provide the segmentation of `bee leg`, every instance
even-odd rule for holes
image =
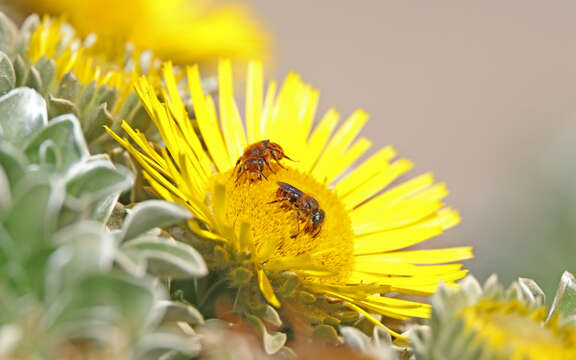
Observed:
[[[264,158],[264,161],[266,165],[270,170],[272,173],[276,173],[275,172],[272,168],[269,161],[267,160],[269,159]]]
[[[300,230],[300,212],[298,208],[296,208],[297,224],[297,233],[293,235],[291,235],[291,238],[295,238],[299,235],[301,231]]]
[[[241,166],[238,171],[239,174],[238,175],[235,181],[237,183],[238,181],[244,174],[247,170],[247,168],[246,168],[242,166]]]
[[[283,198],[277,199],[273,201],[267,203],[267,204],[271,204],[273,203],[285,201],[289,200],[290,199],[285,197]]]
[[[314,235],[311,237],[316,238],[318,236],[321,230],[321,227],[318,227],[318,229]]]
[[[261,169],[259,172],[259,180],[261,180],[263,176],[267,181],[268,179],[264,174]]]
[[[232,172],[232,177],[233,175],[238,173],[244,168],[244,164],[241,164],[241,156],[237,161]]]

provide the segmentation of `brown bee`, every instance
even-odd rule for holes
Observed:
[[[294,238],[300,234],[300,222],[304,222],[305,224],[303,232],[313,234],[312,237],[316,237],[320,233],[323,222],[325,218],[325,212],[321,209],[320,209],[318,201],[312,196],[303,192],[290,184],[283,182],[276,182],[279,186],[276,195],[277,199],[269,203],[282,202],[295,210],[297,216],[298,232],[291,236]]]
[[[268,140],[263,140],[250,145],[246,148],[242,156],[236,161],[235,170],[237,175],[236,182],[247,172],[250,180],[251,181],[255,181],[257,174],[257,179],[261,180],[263,176],[266,180],[267,178],[263,172],[265,166],[269,168],[271,172],[274,172],[270,164],[270,160],[274,160],[280,167],[284,168],[279,161],[284,158],[291,160],[293,160],[285,155],[281,146]]]

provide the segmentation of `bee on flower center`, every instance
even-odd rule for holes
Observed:
[[[237,161],[235,166],[236,182],[246,173],[251,182],[262,179],[262,177],[267,178],[264,172],[266,166],[271,172],[274,172],[271,166],[270,161],[274,160],[277,165],[284,168],[280,162],[284,158],[291,160],[284,152],[282,148],[279,144],[267,140],[263,140],[250,145],[246,148],[242,156]]]
[[[298,231],[296,234],[292,235],[292,239],[301,233],[300,224],[302,221],[304,224],[303,232],[312,234],[312,237],[316,237],[320,233],[325,216],[325,212],[319,207],[319,203],[312,195],[308,194],[285,182],[277,182],[279,187],[276,193],[276,200],[269,202],[272,203],[282,202],[284,206],[294,209],[297,217]]]

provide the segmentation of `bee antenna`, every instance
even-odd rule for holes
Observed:
[[[295,160],[285,155],[284,154],[284,158],[288,159],[289,160],[294,162],[298,162],[298,160]]]

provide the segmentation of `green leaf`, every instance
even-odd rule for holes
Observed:
[[[18,290],[21,295],[25,295],[34,296],[39,299],[43,298],[46,290],[46,266],[49,258],[52,254],[53,250],[49,241],[42,246],[38,243],[34,244],[32,238],[27,241],[21,241],[29,246],[23,250],[27,253],[19,252],[17,260],[13,261],[11,265],[19,268],[18,275],[11,274],[11,279],[18,281]]]
[[[231,285],[235,287],[243,287],[249,285],[254,275],[253,269],[248,268],[240,266],[241,267],[237,267],[229,273],[230,281]]]
[[[84,270],[95,271],[106,271],[112,268],[116,250],[115,241],[111,233],[105,230],[104,224],[90,221],[86,221],[76,223],[59,231],[53,235],[53,242],[63,247],[68,247],[74,254],[74,261],[78,264],[78,269],[74,269],[75,272]]]
[[[44,84],[40,71],[34,66],[33,66],[29,68],[29,69],[26,80],[25,85],[41,93],[43,92]]]
[[[41,91],[47,90],[55,80],[56,72],[56,65],[54,59],[49,59],[45,57],[41,57],[34,66],[34,67],[38,72],[40,76],[42,87]]]
[[[23,155],[18,151],[14,147],[7,143],[2,143],[0,140],[0,165],[4,170],[8,180],[12,188],[15,186],[24,175],[24,169],[27,162]]]
[[[57,213],[62,200],[62,194],[43,179],[30,179],[34,176],[30,178],[26,179],[21,182],[14,193],[13,204],[10,213],[4,220],[5,227],[9,234],[17,241],[19,246],[26,251],[33,251],[35,246],[40,246],[39,243],[46,242],[50,233],[54,227],[54,215]]]
[[[340,328],[340,332],[344,339],[345,344],[353,349],[355,349],[362,352],[366,350],[370,343],[370,338],[361,331],[353,327],[346,326]]]
[[[130,125],[134,127],[139,129],[146,134],[157,131],[153,125],[153,123],[150,118],[145,108],[142,105],[138,104],[134,106],[128,117],[128,121]]]
[[[73,72],[69,72],[63,76],[59,84],[56,97],[60,98],[74,102],[78,95],[81,90],[81,85],[79,81]]]
[[[167,300],[159,301],[158,306],[164,310],[164,316],[162,320],[164,322],[178,322],[180,321],[189,323],[193,325],[200,325],[204,323],[204,320],[202,315],[197,309],[190,305],[182,303]]]
[[[379,326],[375,326],[373,330],[373,335],[374,343],[379,346],[391,346],[392,344],[392,338],[390,332],[383,328]]]
[[[16,77],[16,81],[15,85],[18,87],[20,86],[24,86],[28,72],[28,66],[20,55],[16,55],[16,56],[13,60],[12,64],[14,68]]]
[[[50,256],[47,266],[40,273],[49,275],[45,276],[44,284],[47,302],[61,303],[61,297],[63,293],[76,291],[78,283],[88,276],[99,273],[110,271],[116,254],[115,242],[111,234],[105,230],[103,224],[91,222],[77,222],[53,235],[52,240],[58,247]]]
[[[56,97],[50,95],[48,101],[48,107],[49,117],[55,117],[60,115],[69,114],[78,114],[78,110],[73,102],[67,99]]]
[[[121,239],[126,240],[131,239],[152,229],[158,227],[164,227],[175,224],[192,216],[188,210],[177,204],[165,201],[157,200],[149,200],[138,204],[130,210],[123,225]]]
[[[129,188],[132,182],[132,177],[126,169],[120,167],[116,168],[107,160],[96,160],[79,164],[71,168],[66,187],[67,196],[66,204],[72,209],[86,214],[85,219],[91,219],[97,221],[106,221],[112,210],[118,196],[121,192]]]
[[[47,123],[47,117],[46,104],[43,98],[35,91],[29,88],[22,87],[11,90],[10,92],[0,97],[0,114],[3,114],[0,118],[0,136],[5,140],[17,147],[21,146],[26,143],[29,139]]]
[[[500,283],[496,274],[492,274],[492,275],[488,277],[483,286],[483,292],[485,296],[499,297],[503,294],[504,290],[502,285]]]
[[[20,28],[21,36],[23,36],[27,40],[33,33],[41,24],[41,20],[39,16],[36,14],[32,14],[27,17],[22,23],[21,27]]]
[[[15,24],[4,14],[0,11],[0,49],[4,52],[12,55],[15,52],[18,39],[18,30]]]
[[[4,169],[0,166],[0,215],[4,212],[10,207],[12,200],[11,192],[10,187],[10,183]]]
[[[120,247],[128,256],[147,260],[147,268],[149,272],[159,277],[164,278],[170,277],[175,278],[198,277],[203,276],[207,274],[207,268],[205,262],[197,251],[192,247],[186,244],[171,239],[151,236],[144,236],[139,238],[127,241]]]
[[[93,198],[99,198],[120,192],[127,189],[132,182],[128,174],[115,168],[109,161],[103,160],[98,160],[80,164],[72,169],[66,185],[67,194],[73,197],[81,199],[86,197]]]
[[[84,128],[85,133],[87,142],[91,143],[100,136],[105,133],[104,127],[105,125],[110,126],[112,122],[112,116],[108,110],[106,102],[99,105],[91,114]]]
[[[154,359],[171,360],[185,360],[193,358],[195,359],[202,349],[199,337],[193,336],[184,336],[177,334],[165,332],[157,332],[143,335],[138,339],[138,343],[135,345],[136,353],[134,359],[150,360]]]
[[[49,124],[36,134],[27,146],[25,151],[30,161],[34,163],[40,163],[53,160],[43,155],[48,144],[53,144],[53,150],[56,154],[55,163],[49,164],[59,171],[64,171],[89,156],[88,148],[84,139],[79,123],[75,116],[68,114],[51,120]]]
[[[274,332],[270,333],[266,332],[263,337],[264,348],[267,354],[274,354],[278,352],[285,344],[287,339],[287,334],[280,332]]]
[[[576,280],[570,272],[565,271],[562,276],[557,290],[547,319],[557,314],[563,317],[567,317],[576,313]]]
[[[108,323],[114,327],[118,326],[132,336],[136,336],[144,331],[150,325],[157,320],[158,313],[154,307],[157,300],[157,295],[149,285],[120,275],[104,274],[92,274],[78,282],[76,286],[68,292],[61,294],[61,300],[68,299],[65,309],[62,309],[61,316],[56,320],[61,324],[76,324],[84,326],[97,323]]]
[[[313,328],[312,335],[317,337],[322,340],[329,342],[333,344],[337,344],[341,343],[341,339],[339,338],[338,334],[333,326],[328,325],[324,324],[321,324]]]
[[[118,89],[114,87],[109,87],[105,85],[101,85],[97,90],[96,95],[96,103],[100,105],[106,105],[106,107],[110,109],[114,107],[118,99]]]
[[[109,196],[98,202],[92,207],[92,211],[89,218],[92,220],[102,223],[106,223],[110,216],[115,205],[118,201],[119,195],[115,194],[110,196]]]
[[[266,305],[265,311],[261,318],[265,321],[273,325],[273,326],[280,327],[282,326],[282,321],[278,313],[275,308],[269,305]]]
[[[545,294],[535,281],[531,279],[527,278],[519,278],[518,281],[519,286],[522,291],[524,301],[536,306],[542,306],[545,302]]]
[[[6,54],[0,51],[0,95],[3,95],[12,89],[15,85],[15,71],[10,60]]]
[[[283,347],[286,342],[287,338],[286,334],[281,332],[277,332],[269,333],[264,324],[258,317],[248,314],[246,316],[247,321],[258,331],[261,333],[262,338],[265,351],[268,355],[272,355],[276,353]]]
[[[300,283],[300,279],[296,273],[287,271],[282,273],[283,277],[282,278],[283,283],[278,289],[278,294],[284,297],[288,297],[292,296],[297,289]]]
[[[92,81],[85,87],[77,103],[79,109],[85,109],[92,105],[93,104],[93,100],[96,94],[97,85],[95,81]],[[84,119],[81,120],[85,121]]]
[[[136,107],[138,107],[140,103],[138,96],[135,92],[131,92],[125,99],[117,113],[118,118],[122,119],[126,119],[127,123],[128,121],[132,127],[136,127],[130,122],[131,117],[130,114],[134,112]],[[120,128],[119,124],[113,124],[112,128],[116,133]],[[142,132],[146,130],[138,127]]]

